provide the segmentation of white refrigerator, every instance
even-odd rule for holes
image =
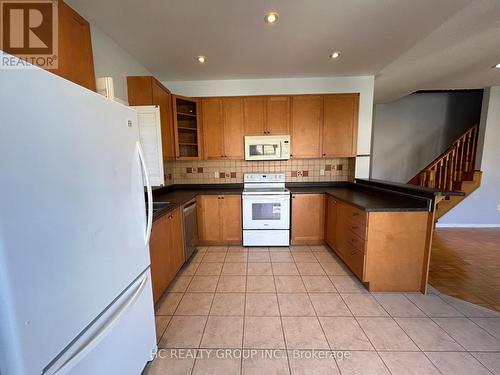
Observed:
[[[147,176],[141,155],[136,111],[117,103],[41,69],[0,71],[0,375],[49,374],[96,375],[101,374],[139,375],[156,349],[155,330],[148,245],[152,219],[146,215],[143,179]]]

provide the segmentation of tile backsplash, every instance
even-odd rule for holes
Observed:
[[[242,160],[190,161],[170,161],[164,163],[165,179],[166,184],[184,184],[243,183],[243,173],[252,172],[266,173],[273,172],[285,172],[287,182],[347,181],[354,181],[355,158],[334,158],[332,159],[295,159],[284,161],[246,161]]]

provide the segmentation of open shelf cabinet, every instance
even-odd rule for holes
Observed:
[[[201,136],[198,104],[198,100],[177,95],[173,95],[174,125],[175,129],[176,159],[181,160],[197,160],[201,159]]]

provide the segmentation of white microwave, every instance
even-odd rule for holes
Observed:
[[[290,159],[290,135],[280,135],[278,136],[245,136],[245,160],[286,160]]]

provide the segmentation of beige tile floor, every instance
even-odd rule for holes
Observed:
[[[465,374],[500,374],[500,314],[441,293],[431,287],[428,296],[417,293],[369,293],[329,249],[322,246],[293,246],[288,248],[200,247],[197,253],[183,269],[159,303],[156,312],[159,355],[144,372],[151,375],[200,374],[405,374]]]

